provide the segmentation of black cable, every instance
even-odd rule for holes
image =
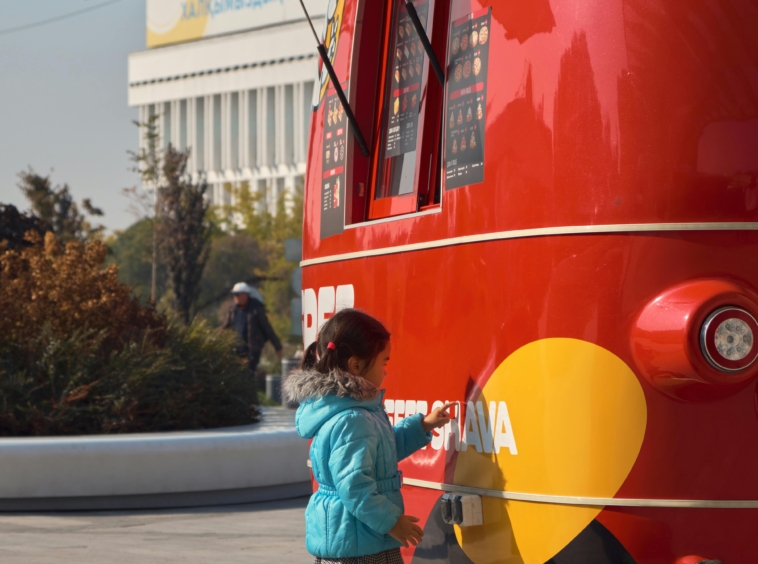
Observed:
[[[122,0],[109,0],[100,4],[82,9],[59,16],[20,26],[0,30],[0,35],[5,35],[46,25],[74,17],[121,1]]]

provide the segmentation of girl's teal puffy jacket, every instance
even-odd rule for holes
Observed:
[[[404,418],[396,427],[391,425],[382,405],[383,393],[363,378],[340,372],[325,374],[314,371],[292,371],[285,380],[284,391],[289,400],[301,402],[296,417],[297,432],[304,438],[312,440],[310,455],[314,476],[320,487],[311,498],[306,511],[306,547],[311,554],[324,558],[342,558],[370,555],[401,546],[388,533],[404,511],[398,462],[429,443],[432,434],[424,432],[421,415]]]

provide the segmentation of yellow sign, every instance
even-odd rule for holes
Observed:
[[[512,353],[496,370],[485,386],[475,405],[485,429],[478,423],[480,433],[468,432],[464,436],[482,437],[479,448],[460,448],[455,471],[455,483],[504,491],[562,496],[613,497],[626,479],[640,451],[647,425],[647,409],[644,393],[636,375],[622,360],[608,350],[589,342],[565,338],[553,338],[533,342]],[[576,506],[515,501],[487,497],[482,500],[485,525],[477,527],[456,528],[456,535],[463,550],[475,564],[543,564],[551,559],[574,539],[601,511],[602,507]],[[477,426],[476,415],[470,416],[466,413],[466,426]],[[502,414],[501,403],[508,407]]]
[[[288,22],[302,20],[304,16],[299,0],[147,0],[147,48],[195,40]],[[311,15],[323,14],[323,0],[306,0],[305,4]],[[309,39],[304,35],[304,42]]]

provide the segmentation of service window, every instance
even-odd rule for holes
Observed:
[[[443,99],[443,88],[433,71],[419,35],[416,31],[403,0],[391,0],[385,15],[384,58],[378,98],[378,125],[372,145],[373,149],[371,176],[373,183],[368,219],[376,219],[415,212],[424,207],[434,203],[439,194]],[[413,4],[439,61],[445,65],[448,28],[449,0],[414,0]]]

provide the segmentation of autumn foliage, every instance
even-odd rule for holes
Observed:
[[[118,269],[114,265],[104,266],[107,249],[100,241],[59,243],[52,232],[28,231],[25,245],[11,246],[0,239],[0,435],[52,435],[129,432],[204,428],[251,423],[257,419],[255,384],[234,352],[234,335],[220,333],[202,323],[172,324],[152,307],[140,303],[127,286],[117,281]]]
[[[60,245],[51,231],[43,239],[37,232],[28,232],[26,239],[32,245],[0,254],[0,335],[9,342],[21,343],[34,339],[46,328],[50,335],[60,338],[78,331],[91,331],[100,333],[99,345],[105,355],[148,330],[154,339],[162,339],[167,322],[152,309],[143,305],[132,295],[129,288],[118,281],[118,269],[113,265],[103,268],[107,251],[106,245],[99,241],[88,243],[70,242],[64,246]]]

